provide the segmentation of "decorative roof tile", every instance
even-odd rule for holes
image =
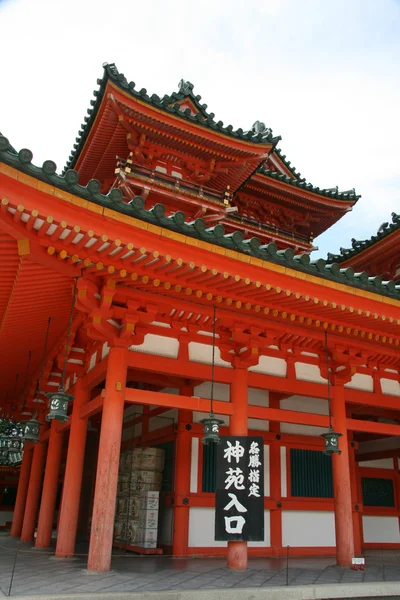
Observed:
[[[144,200],[139,196],[134,197],[128,203],[124,202],[121,190],[114,188],[106,195],[99,193],[101,185],[97,180],[90,180],[86,186],[79,185],[79,174],[74,170],[68,169],[63,176],[56,173],[56,164],[50,160],[45,161],[41,168],[32,164],[32,151],[23,149],[16,153],[5,137],[0,136],[0,161],[42,181],[94,203],[146,222],[198,239],[249,255],[305,273],[400,300],[400,286],[391,281],[382,281],[380,277],[369,277],[367,273],[355,273],[352,268],[342,269],[337,263],[329,264],[323,259],[312,261],[307,253],[295,256],[292,249],[278,250],[274,243],[262,245],[258,238],[244,239],[243,234],[238,231],[226,235],[222,224],[209,228],[202,218],[188,222],[184,213],[180,211],[166,217],[164,204],[157,204],[150,209],[146,209]]]
[[[261,174],[305,190],[309,192],[313,192],[319,195],[339,200],[345,200],[357,202],[361,195],[356,195],[355,189],[339,192],[337,187],[333,188],[320,189],[319,187],[314,186],[303,178],[301,179],[291,178],[281,173],[267,169],[264,167],[259,167],[257,171]]]
[[[103,63],[104,72],[103,78],[97,80],[100,89],[94,91],[95,100],[91,100],[91,107],[87,111],[89,116],[85,117],[77,138],[63,172],[75,165],[99,108],[106,88],[107,82],[111,81],[121,89],[136,98],[168,113],[176,115],[189,122],[199,124],[206,128],[218,131],[230,137],[243,140],[250,140],[254,143],[271,143],[275,146],[281,138],[272,136],[272,130],[267,128],[256,129],[254,125],[251,130],[245,132],[240,128],[234,131],[232,125],[224,126],[223,121],[214,121],[215,114],[207,112],[207,104],[200,104],[201,96],[193,94],[193,84],[182,79],[179,84],[179,90],[169,95],[165,95],[162,99],[156,94],[149,96],[146,89],[136,90],[134,82],[128,82],[125,76],[119,72],[114,63]],[[190,109],[182,109],[179,102],[188,97],[199,112],[193,115]]]
[[[369,239],[361,240],[351,239],[352,247],[350,248],[340,248],[340,254],[328,253],[327,259],[329,263],[334,262],[340,263],[349,260],[368,248],[372,247],[376,243],[388,236],[395,231],[400,229],[400,215],[393,212],[391,213],[392,223],[384,222],[377,231],[376,235],[372,235]]]

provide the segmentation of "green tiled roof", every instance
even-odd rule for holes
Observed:
[[[191,123],[195,123],[209,129],[221,132],[229,137],[259,143],[269,143],[276,145],[281,138],[272,136],[272,130],[268,128],[262,123],[257,121],[250,130],[245,132],[240,128],[234,131],[232,125],[224,126],[223,122],[214,120],[215,114],[207,112],[207,104],[200,104],[201,96],[194,96],[192,83],[181,80],[178,91],[168,95],[164,95],[162,99],[156,94],[148,95],[145,88],[136,91],[134,82],[129,82],[123,74],[119,72],[114,63],[103,63],[104,72],[103,78],[97,80],[100,89],[94,91],[95,100],[91,100],[91,107],[88,111],[77,137],[70,156],[65,167],[64,171],[74,166],[86,139],[101,103],[109,79],[122,90],[129,93],[133,97],[149,104],[170,114],[176,115]],[[182,110],[179,102],[188,96],[198,111],[194,116],[189,108]]]
[[[207,112],[207,104],[201,104],[201,95],[194,95],[192,82],[181,80],[179,84],[179,90],[161,98],[155,94],[149,96],[146,89],[136,90],[134,82],[128,82],[125,76],[119,72],[115,64],[103,63],[104,72],[103,78],[97,80],[100,89],[93,91],[95,99],[91,101],[91,105],[76,138],[74,146],[64,169],[63,173],[74,167],[88,135],[101,103],[107,84],[109,80],[133,97],[149,104],[168,113],[176,115],[189,122],[199,124],[208,129],[218,131],[233,138],[250,141],[257,143],[272,143],[278,155],[293,175],[293,179],[277,172],[259,167],[258,171],[268,177],[284,181],[299,188],[332,198],[357,201],[360,196],[355,195],[355,189],[345,192],[339,192],[337,188],[329,189],[321,189],[305,181],[300,175],[276,146],[280,140],[280,136],[273,136],[272,130],[260,121],[256,121],[250,130],[245,132],[240,128],[234,131],[232,125],[224,126],[223,121],[216,121],[214,113]],[[197,110],[197,114],[193,115],[189,108],[182,110],[179,102],[188,97]]]
[[[309,274],[400,300],[400,286],[391,281],[384,281],[379,277],[369,277],[367,273],[355,273],[351,267],[342,269],[337,263],[329,264],[323,259],[312,261],[308,254],[295,255],[293,249],[278,250],[274,243],[263,245],[257,237],[245,239],[240,231],[226,234],[221,223],[209,228],[202,218],[187,222],[184,212],[178,211],[169,216],[165,216],[165,207],[160,203],[146,210],[143,198],[136,196],[127,203],[123,201],[123,194],[117,187],[105,195],[100,193],[101,185],[98,180],[90,180],[85,187],[79,184],[79,174],[70,168],[64,175],[58,175],[56,164],[50,160],[45,161],[41,168],[32,164],[33,153],[27,149],[22,149],[16,154],[5,137],[0,137],[0,161],[29,175],[89,201],[143,221],[161,226],[161,227],[229,249],[233,250]]]
[[[315,193],[327,197],[340,200],[354,200],[355,203],[361,196],[356,194],[354,189],[346,191],[339,192],[338,187],[326,189],[322,189],[306,182],[304,178],[301,179],[291,178],[281,173],[270,170],[263,167],[259,167],[258,172],[261,174],[305,190],[306,191]]]
[[[382,224],[376,234],[372,236],[368,239],[362,240],[351,239],[352,247],[350,248],[340,248],[340,254],[328,253],[328,263],[336,262],[340,263],[348,260],[387,237],[396,230],[400,230],[400,215],[393,212],[391,213],[392,223],[386,222]]]

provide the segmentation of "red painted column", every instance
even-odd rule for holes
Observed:
[[[58,432],[60,423],[53,419],[51,425],[43,487],[35,547],[40,548],[45,548],[51,546],[51,540],[57,493],[63,442],[63,434]]]
[[[361,511],[355,509],[356,505],[360,510],[360,505],[362,504],[362,499],[359,499],[359,473],[355,455],[355,444],[353,440],[354,435],[352,431],[348,433],[349,451],[349,460],[351,480],[351,488],[353,528],[354,534],[354,550],[355,556],[360,556],[362,551],[362,515]],[[351,412],[346,411],[347,418],[352,418]]]
[[[32,442],[27,442],[24,447],[22,462],[21,466],[16,499],[11,530],[10,535],[14,537],[19,537],[21,534],[25,510],[27,496],[31,470],[34,448]]]
[[[27,495],[25,510],[21,535],[21,542],[28,542],[33,541],[39,505],[43,474],[46,455],[46,448],[47,444],[39,442],[34,446],[32,464]]]
[[[346,410],[343,385],[335,385],[332,389],[333,393],[332,404],[332,415],[334,422],[334,427],[335,431],[342,434],[339,440],[339,448],[342,454],[334,454],[332,458],[335,515],[336,547],[336,554],[337,564],[341,566],[351,566],[354,555],[354,542],[352,508],[350,467],[349,458],[348,437],[346,423]]]
[[[282,510],[277,506],[281,499],[281,447],[278,439],[270,442],[269,462],[270,484],[270,496],[276,506],[270,510],[270,543],[272,556],[280,556],[282,551]],[[280,408],[279,394],[270,391],[269,396],[269,407],[274,408]],[[269,426],[269,431],[276,434],[280,434],[280,423],[275,421],[270,421]]]
[[[181,409],[178,413],[178,429],[176,441],[175,480],[174,522],[173,529],[172,554],[175,556],[187,556],[188,552],[189,516],[190,475],[191,467],[191,449],[192,439],[191,432],[185,427],[193,422],[193,411]],[[193,386],[185,386],[180,390],[181,395],[192,396],[193,392]]]
[[[105,394],[102,417],[94,501],[89,551],[88,570],[93,571],[110,571],[117,486],[122,430],[127,369],[127,364],[129,349],[115,346],[110,349],[108,360]]]
[[[241,368],[235,368],[233,371],[233,377],[230,389],[230,400],[232,404],[233,413],[230,417],[230,436],[248,436],[248,374],[247,369]],[[233,541],[228,543],[228,568],[240,570],[247,570],[247,542],[239,542]]]
[[[82,380],[78,379],[75,385],[73,406],[66,464],[57,534],[56,557],[72,557],[74,553],[79,509],[87,430],[87,419],[80,419],[80,413],[81,409],[89,400],[90,396],[90,392],[84,385]]]

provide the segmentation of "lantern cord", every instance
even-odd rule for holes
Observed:
[[[328,400],[329,422],[329,429],[332,430],[331,404],[330,391],[330,376],[329,361],[328,340],[328,335],[326,331],[325,332],[325,347],[326,357],[327,379],[327,390]]]
[[[211,395],[210,410],[210,414],[213,415],[213,410],[214,388],[214,383],[215,361],[215,350],[216,328],[216,307],[214,304],[213,309],[213,326],[212,349],[212,369],[211,392],[210,397]]]
[[[38,404],[40,392],[42,377],[43,377],[44,365],[45,360],[46,356],[47,345],[49,332],[51,321],[51,317],[48,317],[47,327],[46,332],[43,350],[42,360],[41,363],[39,377],[37,381],[36,398],[36,412],[38,412]]]
[[[77,288],[77,284],[78,278],[76,277],[74,286],[73,293],[71,308],[67,333],[65,350],[63,367],[61,383],[59,387],[59,391],[64,391],[65,378],[66,374],[66,370],[68,354],[69,342],[71,332],[75,303]]]

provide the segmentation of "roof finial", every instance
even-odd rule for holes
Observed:
[[[190,95],[192,92],[194,87],[192,83],[183,79],[181,79],[179,83],[179,92],[185,95]]]
[[[265,123],[262,122],[257,120],[258,121],[255,121],[252,127],[252,131],[256,134],[260,134],[269,135],[272,131],[271,129],[266,127]]]

